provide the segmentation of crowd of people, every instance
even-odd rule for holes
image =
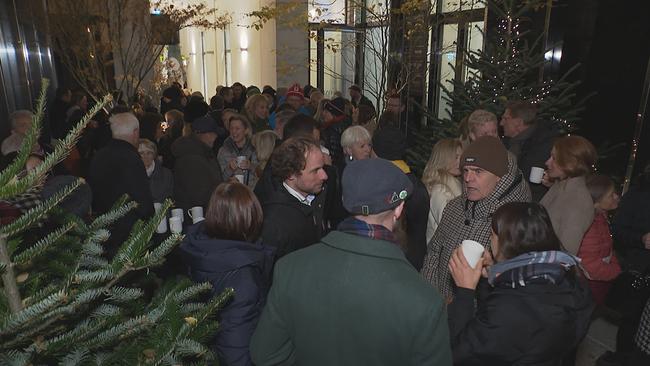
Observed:
[[[219,328],[210,343],[222,365],[308,364],[313,365],[451,365],[571,365],[597,308],[608,308],[611,291],[623,273],[650,273],[650,168],[640,175],[638,184],[620,200],[613,179],[596,173],[597,151],[587,139],[578,135],[562,136],[551,122],[538,119],[535,105],[525,101],[509,101],[501,118],[484,109],[475,110],[460,122],[461,136],[437,141],[420,180],[405,160],[408,139],[399,123],[404,120],[404,101],[399,94],[388,94],[381,114],[356,85],[327,99],[318,88],[296,84],[286,88],[219,86],[208,101],[200,92],[188,93],[177,83],[164,90],[159,104],[138,95],[130,105],[118,104],[110,113],[93,116],[71,155],[51,173],[41,191],[3,203],[3,223],[38,203],[70,177],[83,176],[88,183],[61,206],[84,218],[108,212],[125,193],[138,205],[113,225],[105,254],[112,257],[137,220],[152,218],[157,204],[171,198],[184,215],[181,273],[198,282],[211,282],[214,296],[231,286],[236,293],[219,314]],[[650,360],[650,306],[644,298],[617,299],[622,312],[616,354],[603,361],[632,366]],[[62,139],[88,110],[88,97],[61,87],[49,112],[49,137],[33,149],[25,171],[39,164],[56,139]],[[4,167],[14,159],[33,118],[30,111],[15,111],[11,116],[11,135],[1,143]],[[464,242],[474,242],[479,253],[472,265]],[[205,217],[191,217],[190,212],[199,206]]]

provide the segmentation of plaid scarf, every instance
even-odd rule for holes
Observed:
[[[377,240],[384,240],[398,245],[395,237],[393,233],[385,227],[381,225],[369,224],[354,217],[349,217],[338,225],[337,230],[346,233],[366,237]]]
[[[526,253],[502,262],[497,263],[490,268],[488,272],[488,281],[493,287],[497,284],[504,284],[513,288],[517,286],[525,286],[533,280],[537,280],[542,279],[553,284],[557,283],[563,278],[566,271],[573,266],[579,266],[580,259],[574,256],[561,251],[544,251],[540,252],[532,252]]]

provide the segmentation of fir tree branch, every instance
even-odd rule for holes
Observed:
[[[129,202],[123,204],[119,206],[115,206],[108,212],[96,218],[93,222],[89,227],[90,230],[97,230],[105,227],[113,223],[125,215],[130,211],[137,207],[137,202]]]
[[[72,129],[62,141],[62,142],[56,145],[54,151],[46,156],[44,162],[28,173],[26,177],[20,180],[7,180],[0,190],[0,199],[4,199],[10,197],[20,194],[33,187],[42,180],[46,173],[57,164],[64,159],[80,138],[87,123],[105,106],[109,103],[112,97],[107,95],[89,111],[84,116]],[[36,112],[41,120],[43,116],[43,109]],[[44,108],[44,100],[39,101],[39,108]],[[42,99],[45,100],[44,93],[42,90]]]
[[[67,295],[62,291],[60,291],[51,295],[39,302],[16,313],[12,314],[3,321],[2,328],[0,328],[0,336],[4,336],[12,332],[30,322],[38,320],[37,318],[48,310],[64,300]]]
[[[11,262],[7,248],[7,236],[0,234],[0,263],[4,264],[4,269],[2,276],[3,285],[11,311],[15,314],[22,310],[23,306],[20,294],[13,269],[13,265]]]
[[[9,166],[0,173],[0,196],[5,197],[11,197],[11,195],[7,196],[4,195],[5,187],[9,184],[11,180],[15,180],[16,175],[23,170],[26,162],[29,156],[32,152],[33,147],[38,138],[44,110],[45,108],[46,94],[49,83],[49,79],[43,79],[40,93],[38,99],[36,112],[33,116],[31,125],[24,139],[17,156]]]
[[[10,224],[0,228],[0,234],[5,235],[8,237],[18,234],[26,230],[55,207],[68,195],[82,183],[80,178],[73,183],[65,187],[65,188],[58,192],[43,203],[33,208],[26,212],[13,222]]]
[[[65,234],[72,229],[76,225],[73,223],[67,223],[66,225],[60,228],[49,234],[44,238],[40,240],[35,244],[21,253],[15,256],[13,261],[15,265],[19,264],[23,264],[31,260],[36,256],[41,254],[57,241]]]

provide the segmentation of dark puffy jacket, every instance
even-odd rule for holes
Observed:
[[[275,179],[272,192],[262,204],[264,219],[262,233],[262,239],[265,244],[277,247],[276,257],[279,258],[294,251],[318,242],[325,233],[326,229],[323,215],[325,195],[323,191],[312,201],[311,206],[302,203],[288,192],[279,179]]]
[[[487,365],[494,366],[519,365],[558,366],[562,364],[563,357],[581,341],[587,332],[593,307],[590,293],[584,280],[575,278],[574,272],[568,272],[554,284],[544,279],[526,280],[526,286],[507,281],[508,272],[504,272],[497,279],[495,286],[492,290],[483,278],[479,284],[478,309],[474,311],[475,291],[459,287],[453,302],[448,307],[451,344],[455,365]]]
[[[217,296],[226,288],[233,288],[235,293],[232,299],[219,313],[219,328],[211,344],[213,350],[218,357],[221,365],[227,366],[238,365],[252,365],[248,349],[250,340],[266,301],[273,262],[273,249],[260,243],[251,243],[210,238],[204,231],[203,222],[188,227],[188,233],[180,247],[191,278],[196,282],[209,282],[213,285],[212,296]]]

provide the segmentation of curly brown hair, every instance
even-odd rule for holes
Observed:
[[[305,168],[307,154],[313,149],[318,149],[320,152],[320,147],[312,138],[302,135],[296,137],[290,138],[283,142],[274,152],[271,158],[271,166],[273,175],[284,180],[288,179],[291,175],[300,175],[302,170]]]

